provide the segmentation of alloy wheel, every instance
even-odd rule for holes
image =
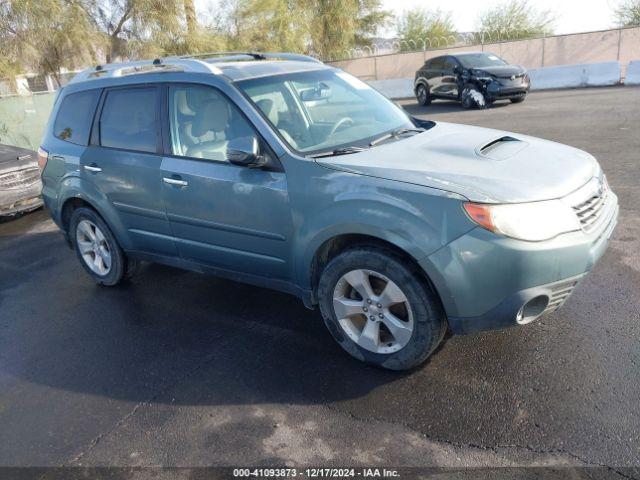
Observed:
[[[87,266],[95,273],[101,276],[107,275],[111,269],[112,262],[110,249],[104,233],[91,221],[84,219],[78,223],[76,231],[76,239],[79,251]]]
[[[352,340],[361,347],[369,351],[380,354],[388,354],[398,351],[407,345],[413,333],[414,324],[412,311],[407,297],[398,285],[388,278],[381,274],[370,270],[358,269],[344,274],[337,283],[333,295],[333,306],[337,321],[345,333]]]
[[[418,88],[417,92],[418,100],[420,104],[424,104],[426,102],[427,96],[426,88],[424,86],[420,85]]]

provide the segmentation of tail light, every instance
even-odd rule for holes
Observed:
[[[46,166],[48,160],[49,154],[44,148],[40,147],[38,150],[38,165],[41,172],[41,174],[44,170]]]

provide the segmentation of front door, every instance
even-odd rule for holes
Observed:
[[[457,62],[451,57],[445,57],[443,72],[443,75],[441,79],[441,89],[442,95],[452,98],[458,98],[458,75],[454,72]]]
[[[168,105],[168,140],[170,144],[170,154],[165,156],[162,163],[163,196],[169,220],[180,255],[187,260],[225,270],[285,280],[288,276],[289,262],[288,254],[292,231],[292,222],[285,173],[279,168],[255,169],[234,165],[228,162],[226,152],[228,142],[234,138],[258,135],[239,109],[221,91],[209,86],[184,84],[167,87]],[[265,143],[260,141],[262,154],[271,155]],[[273,167],[277,159],[271,158]]]
[[[159,86],[145,86],[107,89],[103,94],[96,124],[93,129],[91,143],[80,158],[81,177],[99,192],[94,196],[104,198],[117,213],[116,218],[112,220],[112,227],[130,240],[127,247],[132,250],[175,257],[177,253],[172,237],[161,194],[162,185],[160,168],[162,159]]]

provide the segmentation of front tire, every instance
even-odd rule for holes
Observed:
[[[461,95],[461,100],[462,106],[466,109],[474,109],[472,108],[482,109],[486,108],[487,104],[486,98],[482,92],[474,85],[470,84],[464,85]]]
[[[92,209],[82,207],[75,210],[70,218],[69,234],[73,247],[80,262],[85,271],[100,285],[109,286],[117,285],[134,266],[135,262],[129,265],[126,257],[108,226],[100,216]]]
[[[391,370],[405,370],[415,367],[425,361],[441,342],[446,331],[446,321],[437,296],[429,288],[417,269],[393,253],[378,248],[362,247],[345,251],[330,261],[322,273],[318,288],[320,308],[325,323],[335,340],[352,356],[362,361]]]

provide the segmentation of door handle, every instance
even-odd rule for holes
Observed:
[[[184,187],[188,186],[188,182],[187,181],[173,178],[164,177],[163,180],[166,184]]]
[[[86,165],[84,166],[85,170],[86,170],[90,172],[97,173],[102,171],[102,168],[98,167],[94,165]]]

